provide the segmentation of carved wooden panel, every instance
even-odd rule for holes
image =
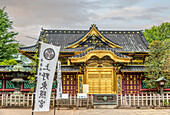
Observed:
[[[124,75],[124,86],[123,84],[124,88],[124,93],[127,94],[138,94],[140,90],[140,89],[139,85],[140,86],[139,82],[140,84],[140,79],[139,75],[131,75],[127,74],[129,75]]]
[[[62,83],[63,93],[74,94],[76,93],[76,74],[70,74],[66,75],[68,74],[63,74],[62,77]]]

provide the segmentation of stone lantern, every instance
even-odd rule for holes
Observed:
[[[157,82],[160,87],[160,93],[162,96],[163,92],[163,88],[165,84],[166,81],[167,83],[167,81],[164,77],[160,77],[156,80],[155,81]]]
[[[23,71],[24,72],[25,71],[23,66],[21,65],[15,65],[15,67],[14,65],[12,69],[13,73],[13,79],[11,80],[15,87],[15,90],[13,94],[20,95],[21,94],[20,89],[21,86],[24,81],[23,79],[24,75]]]

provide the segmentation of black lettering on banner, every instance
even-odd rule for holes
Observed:
[[[40,94],[39,98],[43,98],[46,99],[46,91],[40,90]]]
[[[44,70],[46,70],[51,71],[49,69],[49,65],[48,63],[45,67],[47,67],[42,69]]]
[[[40,103],[39,107],[42,108],[43,108],[45,101],[44,102],[42,98],[39,102]]]
[[[49,80],[49,75],[51,74],[47,73],[44,73],[43,71],[43,75],[41,76],[43,76],[43,80],[47,80],[45,79]]]
[[[42,84],[42,87],[39,88],[45,90],[47,89],[47,82],[45,80]]]

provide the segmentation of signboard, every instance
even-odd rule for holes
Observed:
[[[69,98],[69,94],[62,94],[62,99],[68,99]]]
[[[89,84],[83,84],[83,93],[89,93]]]
[[[62,97],[62,87],[61,74],[61,63],[62,62],[58,61],[57,72],[57,99],[61,99]]]
[[[49,107],[50,103],[51,92],[54,76],[56,68],[56,64],[58,60],[59,53],[60,47],[55,46],[53,45],[42,43],[41,42],[41,47],[39,61],[39,65],[37,79],[36,95],[35,102],[35,111],[49,111]]]
[[[77,93],[77,98],[87,98],[87,93]]]

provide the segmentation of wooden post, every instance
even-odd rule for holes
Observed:
[[[155,94],[154,92],[152,98],[153,96],[153,106],[155,106]]]
[[[135,94],[133,94],[133,104],[135,107]]]
[[[2,99],[1,104],[3,107],[4,103],[4,94],[2,94]]]
[[[36,94],[33,94],[31,95],[31,99],[32,103],[31,101],[31,106],[35,105],[34,104],[33,101],[34,103],[34,95]]]
[[[129,94],[129,106],[131,106],[131,94]]]
[[[69,98],[70,100],[70,108],[72,105],[72,96],[71,94]]]
[[[19,95],[19,101],[18,99],[19,103],[19,107],[20,107],[21,95]]]
[[[77,108],[78,110],[79,103],[79,99],[77,97],[77,106],[76,104]]]
[[[87,110],[89,106],[89,95],[87,93],[87,108],[86,106]]]
[[[76,95],[74,95],[74,107],[76,104]]]
[[[167,101],[168,104],[166,105],[168,106],[169,103],[168,102],[168,93],[166,93]]]
[[[93,107],[93,95],[91,95],[91,101]]]
[[[8,93],[6,96],[6,106],[8,106]]]
[[[23,94],[23,108],[25,105],[25,94]]]
[[[150,106],[152,106],[152,97],[150,92]]]
[[[143,91],[142,94],[142,106],[144,106],[143,101]]]
[[[10,95],[10,106],[12,106],[12,95]]]
[[[123,104],[123,97],[121,93],[121,100],[120,98],[121,102],[121,107]]]
[[[148,106],[148,94],[146,94],[146,106]]]
[[[127,105],[126,93],[125,96],[125,105]]]
[[[160,94],[158,94],[158,101],[160,107]]]
[[[164,93],[162,94],[163,98],[162,100],[163,104],[162,106],[164,106]]]
[[[119,98],[117,93],[116,95],[117,103],[117,107],[118,105]]]
[[[29,92],[27,95],[27,108],[29,104]]]
[[[139,93],[137,94],[138,98],[138,107],[139,105]]]

